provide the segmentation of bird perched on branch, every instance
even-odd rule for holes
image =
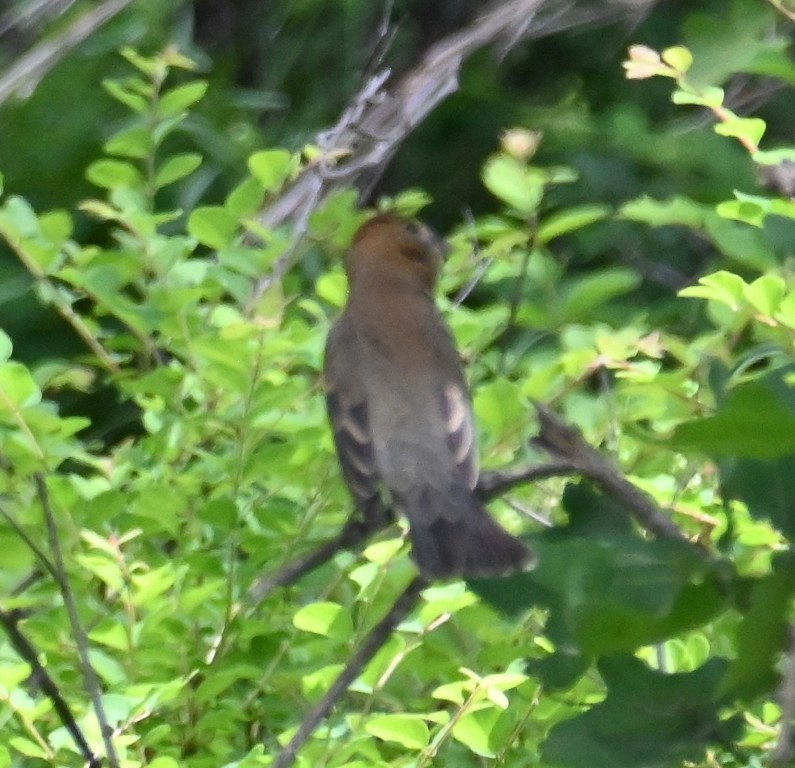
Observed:
[[[326,350],[325,371],[327,406],[343,476],[364,518],[385,513],[384,499],[408,518],[413,558],[425,578],[501,576],[530,565],[534,557],[524,543],[500,527],[473,494],[478,476],[478,457],[470,398],[452,337],[432,298],[447,246],[428,228],[415,221],[386,212],[370,219],[357,230],[346,264],[350,292],[346,308],[329,333]]]

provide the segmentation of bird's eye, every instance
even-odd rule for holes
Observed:
[[[409,221],[405,223],[405,228],[408,233],[415,236],[421,236],[421,230],[420,226],[417,222],[413,221]]]

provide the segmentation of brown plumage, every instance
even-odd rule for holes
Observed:
[[[349,281],[348,304],[328,336],[325,364],[327,405],[343,476],[363,515],[383,515],[382,493],[409,521],[413,557],[423,575],[432,579],[459,576],[476,577],[502,575],[528,566],[533,558],[526,545],[499,526],[472,493],[478,479],[478,456],[470,398],[452,337],[434,303],[433,295],[444,254],[444,244],[423,224],[392,214],[377,214],[356,232],[346,265]]]

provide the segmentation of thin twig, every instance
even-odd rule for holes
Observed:
[[[311,736],[315,729],[328,715],[362,671],[418,602],[422,590],[428,586],[428,581],[417,575],[384,617],[371,631],[364,642],[356,652],[325,695],[303,720],[298,730],[276,760],[273,768],[286,768],[294,763],[298,752]]]
[[[494,261],[493,257],[484,258],[481,254],[479,245],[476,234],[476,227],[474,217],[470,208],[467,206],[464,212],[464,217],[468,226],[473,233],[472,243],[473,249],[473,256],[477,266],[472,275],[465,286],[460,289],[452,301],[454,307],[460,306],[467,298],[487,272]]]
[[[62,723],[72,737],[79,751],[87,763],[87,768],[99,768],[101,761],[100,757],[94,754],[58,687],[40,662],[35,648],[20,630],[17,623],[23,616],[21,611],[17,610],[6,612],[0,609],[0,623],[5,629],[12,646],[19,655],[31,668],[30,678],[45,694],[50,700]]]
[[[795,624],[790,624],[789,629],[789,646],[786,658],[786,668],[779,689],[778,696],[781,713],[778,742],[771,756],[771,767],[776,768],[785,768],[792,765],[792,761],[795,756],[795,745],[793,737],[795,728]]]
[[[41,564],[53,578],[58,583],[60,583],[60,576],[46,554],[28,534],[11,513],[0,506],[0,514],[12,528],[17,535],[28,547],[34,554]]]
[[[119,372],[119,367],[108,351],[104,348],[82,316],[75,311],[71,304],[60,290],[54,285],[49,276],[36,261],[29,256],[23,248],[15,246],[14,251],[22,263],[32,276],[42,292],[42,298],[53,307],[76,332],[107,370],[114,373]],[[8,238],[9,242],[14,243],[14,237]]]
[[[337,536],[322,544],[306,555],[295,559],[271,575],[257,580],[248,590],[248,600],[256,605],[262,602],[276,589],[296,582],[303,576],[321,566],[330,560],[339,552],[356,547],[386,525],[375,527],[366,524],[358,518],[352,518]]]
[[[515,487],[553,477],[568,476],[579,473],[575,466],[567,460],[561,460],[539,465],[502,470],[496,470],[481,473],[475,491],[477,496],[484,502],[500,496]]]
[[[33,570],[12,588],[11,588],[9,593],[11,597],[18,597],[24,594],[35,584],[42,580],[45,574],[44,571],[37,567],[36,566]]]
[[[568,463],[573,470],[590,480],[610,495],[622,502],[629,512],[641,526],[658,536],[682,541],[692,545],[689,539],[657,506],[650,497],[624,477],[601,453],[586,442],[579,430],[565,422],[552,412],[543,406],[536,404],[540,427],[540,432],[533,442],[554,457]]]
[[[371,45],[371,50],[362,69],[365,80],[370,78],[375,71],[382,69],[385,56],[391,48],[397,33],[397,25],[392,25],[392,18],[394,7],[394,0],[385,0],[377,28],[371,37],[375,40]]]
[[[354,549],[390,524],[394,518],[388,511],[382,516],[366,521],[352,517],[339,534],[305,555],[292,560],[272,574],[259,579],[248,589],[248,602],[255,607],[264,601],[274,590],[294,583],[308,573],[325,564],[341,551]],[[534,466],[484,472],[479,478],[475,493],[484,502],[503,494],[515,487],[547,478],[574,474],[578,471],[568,462],[561,461]]]
[[[81,623],[74,595],[69,583],[60,543],[55,517],[50,502],[46,481],[42,473],[35,473],[34,478],[39,500],[42,505],[54,567],[59,575],[58,581],[61,593],[68,615],[85,683],[99,726],[108,762],[112,768],[121,768],[112,739],[113,730],[108,721],[104,706],[99,679],[90,661],[88,639]]]

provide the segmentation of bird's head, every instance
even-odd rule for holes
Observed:
[[[391,272],[402,273],[420,281],[423,287],[430,291],[434,289],[444,260],[448,251],[448,245],[427,226],[415,220],[392,213],[380,213],[368,220],[355,233],[348,261],[348,271],[350,276],[367,265],[385,274]]]

